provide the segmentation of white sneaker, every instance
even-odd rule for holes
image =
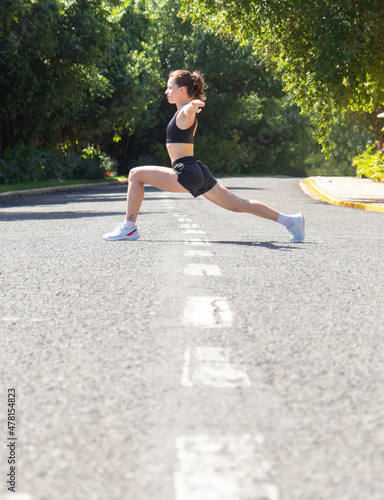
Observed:
[[[104,234],[103,237],[105,240],[114,241],[132,241],[137,240],[140,236],[135,225],[132,229],[127,229],[124,222],[120,223],[116,223],[113,231],[109,233]]]
[[[293,223],[291,227],[285,229],[292,235],[292,236],[290,240],[292,242],[301,242],[304,240],[305,234],[305,224],[303,215],[300,213],[291,216]]]

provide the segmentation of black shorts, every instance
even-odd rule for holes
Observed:
[[[192,156],[188,156],[179,159],[173,162],[172,168],[178,175],[178,182],[194,196],[195,198],[205,193],[211,189],[216,185],[217,181],[213,176],[208,167],[201,162],[197,160]]]

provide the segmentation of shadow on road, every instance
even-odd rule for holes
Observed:
[[[229,186],[224,186],[229,190],[238,190],[251,191],[255,190],[259,191],[263,191],[266,189],[262,188],[251,187]]]
[[[18,221],[33,220],[76,219],[98,217],[114,216],[123,219],[123,211],[117,212],[102,212],[88,211],[90,212],[82,211],[65,211],[61,212],[56,212],[8,212],[0,215],[0,221],[3,222]],[[165,212],[141,212],[140,215],[158,213],[167,213]]]
[[[126,201],[126,186],[117,185],[64,190],[40,194],[29,194],[6,197],[0,199],[0,221],[31,220],[70,219],[86,218],[108,216],[117,216],[121,218],[124,210],[124,205]],[[55,207],[72,204],[101,204],[109,202],[122,202],[122,210],[118,212],[103,211],[101,210],[65,210],[55,209]],[[154,196],[150,197],[150,193],[161,192],[159,190],[150,186],[146,187],[146,193],[145,200],[147,201],[160,199]],[[26,210],[20,211],[11,211],[12,208],[18,209],[23,208]],[[41,207],[41,210],[36,210],[36,207]],[[44,207],[49,207],[45,212]],[[142,215],[149,212],[141,212]],[[167,213],[162,211],[156,213]]]
[[[271,250],[289,251],[296,250],[301,250],[305,249],[305,246],[315,244],[311,242],[292,243],[288,244],[283,244],[276,242],[259,242],[237,241],[225,241],[207,240],[207,243],[211,243],[213,245],[221,244],[226,245],[231,245],[244,246],[264,248]],[[141,243],[147,242],[150,243],[185,243],[185,240],[151,240],[142,238]]]
[[[241,246],[260,247],[272,250],[288,251],[297,250],[302,250],[303,248],[298,247],[293,244],[282,244],[274,241],[268,242],[256,242],[234,241],[211,241],[212,244],[236,245]],[[304,245],[301,242],[300,245]]]

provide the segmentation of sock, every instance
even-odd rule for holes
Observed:
[[[127,229],[132,229],[136,227],[136,224],[135,223],[131,221],[125,220],[124,224]]]
[[[283,225],[288,228],[292,226],[293,222],[291,217],[280,213],[278,218],[277,221],[279,223]]]

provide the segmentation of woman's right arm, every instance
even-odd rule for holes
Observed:
[[[192,126],[195,120],[196,113],[201,112],[201,108],[205,106],[204,102],[200,100],[193,100],[183,107],[180,112],[177,116],[176,121],[178,127],[182,129],[186,129]]]

